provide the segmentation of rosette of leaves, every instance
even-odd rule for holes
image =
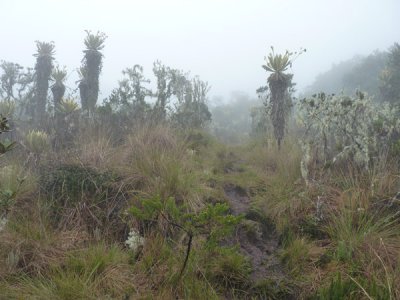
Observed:
[[[4,116],[11,117],[14,115],[15,109],[16,108],[15,103],[13,100],[2,100],[4,101],[0,101],[0,114]]]
[[[70,114],[78,110],[79,108],[79,106],[77,102],[72,99],[64,99],[62,100],[61,100],[58,110],[61,113],[66,114]]]
[[[30,152],[35,154],[38,155],[46,150],[50,147],[50,143],[49,136],[44,132],[40,130],[30,130],[26,136],[25,143],[26,141],[26,146]]]

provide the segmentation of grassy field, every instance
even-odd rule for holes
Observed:
[[[1,158],[0,181],[2,209],[7,211],[7,217],[3,219],[0,232],[0,299],[398,299],[400,295],[399,281],[400,225],[398,219],[398,200],[392,198],[397,192],[399,178],[392,161],[384,161],[369,172],[350,165],[319,175],[319,180],[306,185],[300,173],[301,150],[293,138],[288,137],[279,152],[276,145],[254,140],[239,146],[226,146],[204,132],[198,131],[181,132],[165,126],[139,128],[118,141],[105,127],[88,126],[77,135],[71,147],[55,153],[49,146],[34,155],[21,145]],[[125,243],[131,235],[133,243]]]

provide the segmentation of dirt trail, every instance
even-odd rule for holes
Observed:
[[[230,205],[232,214],[236,215],[245,214],[245,219],[236,231],[235,240],[240,246],[240,251],[249,258],[252,265],[253,270],[250,276],[251,281],[255,283],[268,278],[277,282],[277,285],[285,276],[282,266],[276,254],[279,247],[278,237],[271,223],[259,213],[256,212],[251,206],[251,200],[246,190],[236,185],[230,184],[224,185],[224,191]]]

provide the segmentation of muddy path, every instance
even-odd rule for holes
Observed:
[[[241,253],[248,257],[252,266],[252,271],[250,275],[250,280],[254,283],[267,279],[277,280],[277,284],[284,279],[285,275],[277,254],[279,247],[279,238],[272,224],[258,212],[251,207],[251,200],[246,190],[237,185],[229,184],[225,184],[224,189],[225,195],[228,200],[233,215],[244,215],[244,219],[236,231],[235,236],[235,241],[240,247]]]
[[[241,253],[249,258],[252,268],[250,275],[250,280],[253,287],[258,285],[263,282],[269,282],[273,287],[279,290],[281,286],[286,286],[289,280],[284,267],[279,260],[278,251],[280,250],[279,237],[276,232],[275,227],[265,215],[252,205],[252,200],[249,192],[244,188],[236,184],[230,183],[225,183],[224,188],[225,196],[228,202],[233,215],[242,215],[245,217],[237,228],[235,233],[233,243],[239,245]],[[282,299],[293,299],[290,294],[285,294]],[[230,175],[236,171],[229,171]]]

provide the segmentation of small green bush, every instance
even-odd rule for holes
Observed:
[[[111,192],[113,180],[117,179],[113,174],[108,172],[102,173],[91,168],[77,165],[61,165],[53,169],[48,171],[40,177],[40,185],[45,194],[59,204],[63,206],[71,207],[83,200],[88,200],[96,204],[106,199],[109,192]]]

